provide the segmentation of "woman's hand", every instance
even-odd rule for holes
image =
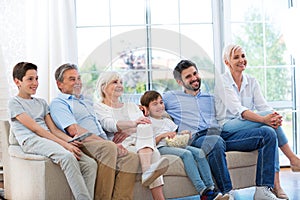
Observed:
[[[115,133],[113,138],[112,141],[117,144],[123,142],[129,135],[124,132],[124,131],[120,131]]]
[[[143,124],[151,124],[151,120],[149,118],[145,117],[141,117],[139,118],[135,121],[136,125]]]
[[[278,127],[282,125],[282,116],[280,115],[276,112],[269,114],[265,116],[264,117],[264,123],[272,127],[273,128],[277,129]]]

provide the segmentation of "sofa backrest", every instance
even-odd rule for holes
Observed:
[[[1,119],[0,124],[0,131],[2,146],[2,159],[3,163],[4,179],[4,188],[6,189],[10,188],[10,177],[9,179],[10,173],[10,169],[9,165],[10,163],[10,159],[8,155],[9,140],[10,130],[10,125],[8,121],[2,121]],[[7,196],[6,194],[6,198],[8,198],[11,196]]]
[[[10,125],[8,121],[0,121],[0,128],[1,134],[2,150],[3,156],[7,155],[9,142]]]

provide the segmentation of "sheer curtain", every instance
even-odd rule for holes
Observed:
[[[2,69],[0,75],[0,112],[0,120],[7,120],[8,118],[8,110],[7,105],[9,97],[10,97],[9,92],[8,82],[6,69],[4,66],[2,48],[1,50],[1,45],[0,48],[0,68]]]
[[[42,0],[44,1],[36,0],[26,0],[25,2],[26,10],[25,8],[26,18],[25,25],[26,56],[27,60],[37,64],[39,68],[39,79],[40,83],[38,92],[41,96],[49,101],[57,95],[57,89],[54,77],[54,73],[57,67],[68,62],[77,64],[77,51],[76,28],[75,5],[74,0]]]
[[[8,113],[8,101],[11,95],[16,95],[17,91],[16,87],[13,83],[11,74],[13,66],[17,63],[23,61],[31,62],[37,64],[40,84],[36,96],[46,99],[49,102],[56,95],[57,91],[54,76],[55,69],[60,65],[67,62],[77,63],[77,54],[75,12],[75,4],[73,0],[0,0],[0,67],[1,71],[0,76],[0,120],[6,120],[9,118]],[[2,159],[1,140],[0,142],[0,165]]]
[[[10,88],[12,95],[16,95],[17,89],[12,80],[11,72],[14,65],[19,62],[23,61],[32,62],[38,65],[40,84],[36,96],[46,99],[49,102],[57,93],[54,77],[54,71],[58,66],[67,62],[77,63],[77,48],[75,14],[75,0],[0,0],[0,42],[3,54],[1,61],[1,73],[7,71],[8,76],[7,78],[9,83],[6,83],[5,86],[1,84],[2,88]],[[1,96],[8,94],[1,91]]]

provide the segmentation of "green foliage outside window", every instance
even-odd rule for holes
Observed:
[[[240,26],[243,31],[243,34],[233,35],[234,41],[235,43],[241,45],[245,49],[248,62],[248,68],[245,72],[255,77],[259,82],[264,95],[268,101],[291,100],[290,69],[284,66],[288,64],[284,60],[284,54],[286,50],[286,46],[283,40],[282,35],[278,29],[269,20],[267,15],[266,18],[266,23],[261,23],[262,16],[256,11],[258,9],[251,8],[246,14],[244,21],[249,22]]]

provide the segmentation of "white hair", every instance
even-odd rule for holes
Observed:
[[[232,56],[233,55],[235,51],[242,49],[243,49],[240,45],[230,44],[226,46],[223,50],[223,61],[226,65],[225,61],[229,61]]]
[[[96,86],[97,92],[99,96],[99,97],[102,101],[105,96],[104,90],[107,85],[112,81],[116,79],[120,79],[122,78],[120,74],[118,72],[114,71],[108,71],[101,73],[98,79]]]

